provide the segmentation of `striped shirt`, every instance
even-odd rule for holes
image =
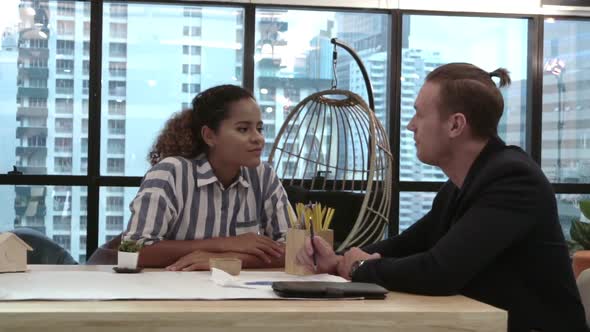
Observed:
[[[144,177],[138,193],[130,205],[131,217],[123,237],[124,240],[135,240],[147,245],[163,240],[192,240],[219,237],[235,236],[249,232],[268,236],[275,240],[283,240],[289,225],[288,217],[292,210],[283,186],[270,165],[263,163],[254,168],[241,167],[240,173],[236,181],[226,188],[219,181],[205,155],[203,154],[194,159],[188,159],[181,157],[169,157],[164,159],[150,169]]]

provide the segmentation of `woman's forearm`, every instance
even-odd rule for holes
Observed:
[[[153,267],[162,268],[174,263],[180,258],[194,251],[199,250],[213,252],[223,252],[224,243],[227,238],[209,238],[211,239],[195,240],[164,240],[148,246],[143,247],[140,253],[138,265],[144,267]]]
[[[226,252],[220,253],[198,250],[184,256],[174,263],[166,267],[167,270],[174,271],[185,271],[206,270],[210,270],[210,260],[213,258],[236,258],[242,260],[242,269],[267,268],[279,268],[284,266],[284,256],[282,257],[273,258],[269,261],[257,257],[257,256],[244,253],[232,252]]]
[[[251,269],[260,268],[280,268],[284,267],[285,261],[285,257],[284,255],[279,258],[275,257],[270,257],[271,261],[270,264],[256,256],[247,254],[239,253],[233,253],[232,251],[233,257],[238,258],[242,260],[242,268],[247,268]]]

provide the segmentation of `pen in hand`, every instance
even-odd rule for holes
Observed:
[[[313,258],[313,265],[314,271],[317,271],[317,265],[316,250],[314,242],[314,232],[313,221],[312,223],[310,219],[310,236],[311,244],[313,252],[312,256]]]

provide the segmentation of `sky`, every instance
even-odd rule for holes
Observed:
[[[413,48],[427,50],[436,50],[440,52],[443,62],[460,61],[472,62],[488,71],[492,71],[502,65],[510,71],[513,80],[526,79],[527,26],[528,21],[524,19],[496,18],[431,16],[412,15],[411,20],[409,46]]]
[[[2,0],[0,7],[0,33],[4,31],[7,27],[11,27],[18,23],[20,19],[18,9],[18,5],[20,0]]]
[[[442,62],[461,61],[472,62],[486,70],[491,71],[501,66],[506,67],[511,72],[512,80],[526,79],[527,57],[527,20],[514,18],[494,18],[412,15],[410,29],[409,44],[410,48],[440,52]],[[287,11],[278,10],[277,15],[284,15],[290,29],[281,35],[289,44],[282,49],[275,49],[283,56],[287,71],[292,71],[297,56],[303,56],[308,49],[310,40],[322,30],[326,29],[328,20],[334,20],[334,33],[338,32],[333,11]],[[18,7],[20,0],[0,0],[0,33],[18,24],[20,17]],[[0,107],[0,115],[7,115],[4,119],[0,117],[0,121],[14,131],[14,109],[4,108],[5,112]],[[141,126],[157,128],[161,125],[160,120],[155,114],[153,118],[148,119],[148,115],[143,112]],[[145,10],[156,15],[165,15],[176,11]],[[234,43],[215,44],[214,47],[235,48]],[[139,38],[140,34],[130,34],[129,41]],[[1,148],[0,151],[14,151],[14,148]],[[143,160],[144,154],[142,149],[141,155],[133,156]],[[8,193],[13,193],[11,186],[6,186]],[[0,90],[5,82],[0,81]],[[137,15],[144,16],[142,12],[137,12]],[[228,11],[218,11],[222,15]],[[262,10],[258,13],[268,12],[268,10]],[[132,131],[143,135],[144,132]],[[172,43],[179,44],[175,39]],[[130,157],[126,162],[131,163]],[[7,132],[0,128],[0,132]],[[7,143],[14,144],[14,140]]]
[[[514,79],[521,79],[526,77],[526,64],[521,62],[527,58],[521,54],[521,50],[526,50],[526,20],[513,19],[422,16],[414,15],[411,20],[410,48],[435,49],[440,51],[444,61],[453,61],[464,58],[476,59],[484,69],[491,71],[497,67],[499,61],[511,71]],[[282,36],[289,41],[288,47],[276,51],[291,55],[285,57],[286,65],[291,67],[294,61],[292,55],[301,54],[309,48],[309,40],[321,30],[326,28],[326,21],[334,19],[334,13],[325,11],[306,12],[298,11],[289,11],[287,18],[289,29]],[[18,23],[20,19],[18,9],[19,0],[2,0],[0,7],[0,32]],[[457,47],[457,41],[464,45],[470,45],[468,49]],[[502,33],[507,32],[522,31],[522,34]],[[497,44],[507,45],[505,48],[494,47]],[[453,35],[448,34],[451,30]]]
[[[410,48],[439,51],[443,62],[464,61],[471,62],[488,71],[492,71],[501,66],[507,68],[511,73],[512,80],[519,80],[526,79],[527,42],[528,38],[527,31],[528,21],[524,19],[467,17],[429,16],[419,15],[412,15],[410,23]],[[328,20],[334,20],[334,13],[323,11],[310,12],[304,11],[289,11],[288,14],[277,11],[275,15],[283,15],[288,23],[288,30],[281,35],[289,44],[285,47],[275,49],[275,55],[283,58],[282,65],[292,68],[295,56],[303,54],[309,49],[309,40],[318,34],[320,30],[326,29]],[[339,31],[335,21],[334,33]],[[270,13],[264,9],[263,13]]]

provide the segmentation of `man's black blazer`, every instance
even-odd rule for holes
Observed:
[[[558,219],[555,195],[550,184],[537,164],[520,148],[506,145],[498,138],[492,138],[472,165],[462,187],[458,188],[450,181],[445,183],[435,198],[431,210],[402,234],[364,248],[369,253],[379,252],[385,258],[366,262],[353,274],[353,281],[374,282],[391,290],[428,295],[445,295],[460,294],[509,311],[509,331],[586,331],[585,316],[575,281],[566,244]]]

